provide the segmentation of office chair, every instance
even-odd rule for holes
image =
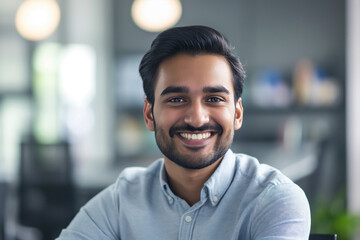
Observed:
[[[5,212],[7,193],[8,184],[5,182],[0,182],[0,240],[3,239],[5,239],[5,220],[6,222],[5,216]]]
[[[18,220],[21,225],[38,229],[42,234],[44,239],[53,239],[58,236],[62,228],[66,227],[75,214],[75,196],[72,178],[72,167],[68,142],[61,142],[53,144],[42,144],[32,140],[21,142],[21,152],[19,182],[18,190],[19,198]]]
[[[310,240],[335,240],[337,239],[337,235],[335,234],[310,234],[309,239]]]

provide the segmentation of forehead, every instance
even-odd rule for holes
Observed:
[[[185,86],[190,88],[190,90],[199,90],[205,87],[214,86],[222,86],[228,89],[233,94],[232,72],[228,62],[222,55],[202,54],[195,55],[183,54],[178,54],[162,62],[159,67],[157,77],[157,81],[155,87],[155,95],[157,95],[164,89],[170,86]]]

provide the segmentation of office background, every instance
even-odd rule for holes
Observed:
[[[2,228],[8,239],[48,239],[56,236],[76,212],[89,198],[114,181],[123,168],[129,166],[147,166],[161,155],[156,146],[153,133],[147,131],[142,118],[143,90],[137,67],[142,56],[158,33],[141,29],[134,21],[131,14],[133,0],[57,0],[60,11],[60,21],[54,32],[44,39],[29,40],[19,34],[14,22],[23,0],[0,0],[0,159],[1,205],[5,206],[0,215]],[[359,74],[355,68],[359,63],[359,50],[355,45],[358,35],[360,6],[355,0],[344,1],[334,0],[272,0],[268,1],[234,0],[217,1],[213,0],[181,0],[182,14],[175,26],[200,24],[214,27],[227,37],[244,65],[247,75],[243,97],[244,121],[242,128],[236,133],[232,150],[256,156],[260,162],[277,167],[303,188],[311,203],[314,232],[336,232],[349,240],[358,220],[353,214],[359,211],[359,186],[355,178],[360,155],[357,151],[359,129],[356,125],[359,113],[356,107],[359,100],[355,91]]]

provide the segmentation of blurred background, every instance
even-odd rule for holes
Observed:
[[[0,239],[54,239],[66,226],[82,205],[102,189],[115,181],[122,169],[129,166],[147,166],[161,155],[157,148],[152,132],[147,131],[143,122],[142,111],[144,95],[138,69],[139,61],[159,32],[169,27],[200,24],[215,28],[227,37],[244,65],[247,75],[243,97],[244,121],[242,128],[236,133],[232,148],[234,152],[241,152],[255,156],[261,162],[278,168],[303,188],[309,199],[312,211],[312,232],[337,233],[341,239],[351,239],[360,225],[360,191],[359,182],[360,160],[359,97],[355,89],[360,89],[359,79],[360,49],[357,45],[360,41],[360,2],[356,0],[226,0],[222,1],[208,0],[0,0]]]

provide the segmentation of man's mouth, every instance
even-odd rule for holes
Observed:
[[[207,133],[179,133],[180,136],[186,139],[191,140],[201,140],[210,138],[212,134],[209,132],[205,132]]]
[[[179,135],[183,138],[189,140],[200,140],[207,139],[211,137],[215,134],[217,134],[221,135],[222,133],[222,129],[220,125],[214,125],[212,126],[208,124],[198,128],[193,127],[189,125],[181,126],[174,126],[170,128],[169,133],[170,137],[174,137],[175,133]]]

